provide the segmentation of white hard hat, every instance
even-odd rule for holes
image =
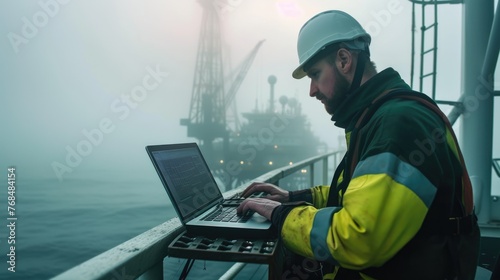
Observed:
[[[328,46],[335,43],[344,42],[351,49],[356,49],[368,51],[368,47],[371,41],[371,37],[353,17],[343,11],[335,10],[331,10],[320,13],[313,17],[304,24],[299,33],[298,38],[297,48],[300,64],[291,75],[297,79],[303,78],[306,74],[303,68],[304,64],[308,62],[317,54]]]

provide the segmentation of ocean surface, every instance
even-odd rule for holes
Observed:
[[[7,197],[7,189],[0,197],[1,205],[0,218],[3,224],[0,231],[0,279],[49,279],[166,221],[176,215],[159,180],[146,181],[67,179],[62,182],[50,180],[24,180],[20,177],[16,182],[16,206],[15,250],[16,261],[15,272],[10,272],[8,262],[9,245],[7,243],[9,234],[6,205]],[[220,263],[196,261],[191,272],[193,279],[201,279],[197,275],[203,275],[203,279],[217,279],[232,265],[228,263]],[[184,265],[185,260],[166,258],[164,264],[166,279],[177,279]],[[251,268],[248,279],[259,279],[266,274],[265,268],[259,266]],[[118,273],[114,279],[122,279]]]

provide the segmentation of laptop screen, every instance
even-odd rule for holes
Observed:
[[[217,203],[223,199],[222,195],[207,165],[203,158],[199,149],[195,143],[189,143],[187,144],[181,144],[167,145],[148,147],[148,151],[151,149],[150,153],[166,189],[182,221],[186,222]]]

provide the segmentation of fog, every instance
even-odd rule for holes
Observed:
[[[48,1],[2,1],[0,12],[0,69],[2,134],[0,152],[3,167],[16,166],[19,177],[62,181],[68,177],[90,178],[99,174],[109,174],[110,180],[155,175],[144,149],[144,145],[196,141],[187,137],[187,128],[179,125],[179,119],[188,117],[201,19],[203,10],[197,1],[150,0],[144,1]],[[226,63],[226,76],[246,57],[258,41],[266,39],[236,96],[238,113],[254,110],[255,105],[262,106],[269,98],[268,75],[275,75],[278,79],[275,89],[277,97],[284,95],[297,98],[312,124],[313,132],[332,149],[338,148],[339,137],[343,132],[335,127],[319,102],[308,96],[308,79],[295,80],[290,76],[298,61],[295,46],[298,32],[303,23],[316,13],[329,9],[345,10],[357,18],[372,35],[371,53],[379,71],[387,67],[395,67],[406,81],[410,82],[411,36],[411,2],[404,0],[303,1],[293,0],[247,0],[233,1],[219,0],[219,5]],[[456,100],[460,92],[461,19],[462,9],[460,5],[445,5],[440,14],[440,50],[438,62],[438,99]],[[138,99],[131,95],[140,86],[146,89]],[[79,145],[84,154],[74,155]],[[83,142],[92,144],[83,148]]]

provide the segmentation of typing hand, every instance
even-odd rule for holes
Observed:
[[[281,203],[265,198],[247,198],[241,203],[237,209],[237,214],[241,215],[245,214],[248,210],[252,210],[267,218],[270,221],[272,213],[275,208],[281,205]]]
[[[255,182],[250,185],[241,193],[241,197],[245,198],[253,194],[254,193],[260,192],[264,192],[268,194],[266,198],[271,200],[284,203],[289,201],[289,195],[288,191],[286,191],[272,184],[268,183],[265,183]]]

